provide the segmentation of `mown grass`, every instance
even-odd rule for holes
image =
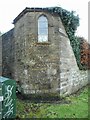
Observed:
[[[64,104],[56,105],[52,105],[49,107],[48,108],[49,111],[53,111],[52,110],[57,113],[59,119],[60,118],[87,118],[88,116],[88,91],[86,87],[84,90],[85,91],[82,91],[80,95],[75,95],[65,98],[70,101],[72,102],[69,104]]]
[[[57,102],[51,103],[34,103],[33,101],[33,103],[29,100],[25,100],[17,99],[17,109],[16,111],[17,117],[22,118],[88,118],[88,88],[86,87],[85,89],[80,91],[79,94],[75,94],[65,98],[65,102],[60,103],[62,102],[55,103]]]

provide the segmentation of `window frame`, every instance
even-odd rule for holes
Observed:
[[[37,33],[38,37],[37,35],[38,43],[47,43],[48,41],[49,30],[48,23],[49,23],[48,19],[46,15],[43,14],[39,16],[37,22],[38,23],[37,28]],[[40,26],[40,23],[42,26],[43,23],[41,19],[41,24],[39,20],[43,17],[47,20],[43,21],[47,23],[45,23],[46,27],[44,27]],[[47,34],[42,34],[43,32],[41,34],[39,33],[41,29],[44,29],[46,33]],[[42,37],[44,36],[45,37],[46,35],[46,40],[44,40],[44,38],[41,40],[40,41],[39,36],[43,36]],[[41,28],[40,29],[40,27],[41,27]]]

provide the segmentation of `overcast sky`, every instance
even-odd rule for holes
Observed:
[[[24,7],[52,7],[57,6],[61,7],[70,11],[76,11],[76,14],[78,14],[80,18],[80,26],[79,26],[77,31],[77,35],[82,36],[87,39],[88,39],[88,1],[90,0],[1,0],[0,3],[0,31],[3,32],[9,31],[13,26],[12,21],[13,23],[14,18],[24,9],[26,8]]]

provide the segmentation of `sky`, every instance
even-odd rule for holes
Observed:
[[[27,7],[54,7],[56,6],[61,7],[67,10],[72,11],[72,10],[76,12],[76,16],[78,13],[80,20],[80,25],[77,30],[76,33],[77,36],[79,36],[83,37],[88,40],[88,4],[89,0],[1,0],[0,3],[0,30],[3,34],[4,33],[8,31],[12,28],[14,27],[13,22],[14,18],[16,18],[19,13],[24,9]]]

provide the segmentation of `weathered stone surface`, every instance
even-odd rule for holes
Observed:
[[[32,12],[27,12],[19,19],[15,22],[15,28],[10,31],[2,36],[3,50],[3,75],[8,77],[8,76],[15,79],[19,84],[24,94],[45,93],[59,93],[61,96],[62,94],[66,95],[76,91],[83,86],[87,84],[87,75],[85,72],[83,73],[79,71],[73,51],[71,45],[60,18],[57,14],[51,14],[47,12],[43,11],[34,11]],[[48,42],[46,43],[38,43],[38,23],[37,23],[39,15],[45,15],[48,19],[48,28],[49,32],[48,37]]]
[[[2,74],[2,37],[0,35],[0,77]]]
[[[14,42],[13,29],[3,35],[2,36],[2,62],[3,66],[2,67],[3,71],[2,75],[6,77],[10,77],[11,78],[15,76],[13,76],[14,74],[14,67],[13,69],[14,65]]]

